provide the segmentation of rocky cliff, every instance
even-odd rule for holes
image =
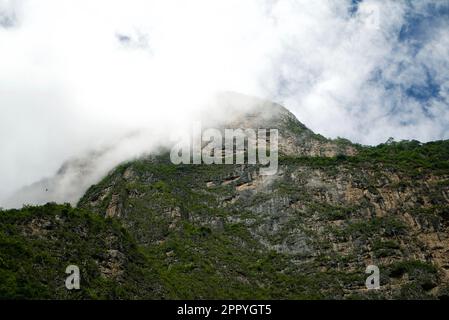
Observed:
[[[359,146],[343,139],[329,140],[309,130],[284,108],[276,104],[260,101],[251,108],[233,112],[233,117],[220,125],[226,128],[278,128],[280,150],[279,169],[274,176],[261,176],[257,165],[173,165],[167,154],[154,155],[123,163],[112,171],[100,182],[90,188],[78,203],[79,210],[90,212],[104,223],[121,224],[143,262],[136,269],[156,280],[148,285],[144,280],[135,285],[131,298],[155,297],[160,298],[252,298],[297,299],[412,298],[448,298],[449,277],[449,141],[440,141],[423,144],[416,141],[391,142],[374,147]],[[111,275],[129,274],[125,267],[108,268],[92,254],[88,252],[82,256],[73,255],[72,260],[81,264],[93,258],[99,267],[96,274],[105,279],[115,279]],[[22,226],[8,233],[2,225],[2,242],[19,235],[26,241],[35,241],[27,231],[37,215],[23,222],[18,217],[10,224]],[[367,265],[379,266],[381,289],[367,290],[365,284]],[[49,238],[55,238],[64,245],[73,234],[79,235],[79,227],[63,234],[55,233],[52,228],[40,236],[44,241],[43,251]],[[128,259],[128,252],[105,243],[100,246],[104,257],[112,250],[117,250],[122,262]],[[19,272],[3,265],[2,270],[17,278]],[[62,259],[64,253],[49,252],[51,259]],[[131,284],[124,277],[117,287]],[[71,297],[55,290],[53,296]],[[95,236],[95,230],[86,230],[86,235]],[[8,210],[0,219],[5,219],[11,214]],[[74,225],[86,223],[78,219]]]

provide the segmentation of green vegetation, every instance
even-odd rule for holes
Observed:
[[[20,210],[0,210],[0,298],[122,299],[135,298],[213,299],[305,299],[344,298],[363,299],[431,297],[429,291],[440,284],[439,271],[435,265],[413,259],[425,250],[415,237],[411,225],[404,217],[405,212],[426,232],[447,230],[448,213],[446,196],[449,152],[449,141],[441,141],[424,144],[414,141],[384,143],[376,147],[355,146],[359,153],[355,156],[317,157],[281,157],[282,175],[268,182],[257,177],[258,168],[244,165],[172,165],[167,154],[144,158],[124,163],[111,172],[99,183],[88,190],[75,209],[67,205],[48,204],[40,207],[26,207]],[[366,262],[372,259],[381,266],[383,284],[395,284],[397,289],[365,293],[364,288]],[[64,286],[65,267],[70,264],[80,265],[82,280],[81,291],[67,291]],[[420,194],[410,192],[419,176],[427,174],[436,175]],[[313,134],[293,121],[285,124],[295,128],[297,135]],[[116,216],[105,219],[106,210],[113,205]],[[332,140],[342,148],[351,144],[346,139]],[[389,176],[390,172],[399,173],[404,179]]]
[[[1,212],[0,225],[0,299],[48,299],[52,298],[69,299],[89,299],[152,298],[161,297],[161,289],[155,282],[151,269],[146,263],[144,256],[140,253],[135,243],[117,221],[106,219],[83,210],[72,208],[68,205],[47,204],[39,207],[25,207],[21,210],[10,210]],[[69,291],[65,288],[65,268],[71,264],[79,265],[81,276],[81,290]],[[108,268],[109,263],[115,264],[120,272],[118,277],[107,276],[103,271]],[[108,250],[116,250],[123,254],[123,260],[115,259]]]
[[[342,228],[334,228],[333,233],[339,238],[343,240],[347,240],[351,237],[360,237],[366,239],[368,239],[374,236],[381,236],[383,235],[387,237],[397,236],[406,233],[407,227],[402,221],[394,217],[383,217],[379,218],[375,217],[368,220],[354,220],[349,222]]]
[[[376,258],[380,258],[393,256],[399,253],[401,248],[399,244],[396,241],[392,240],[388,240],[384,241],[377,239],[376,239],[373,244],[372,249]]]
[[[361,167],[362,166],[380,166],[402,171],[416,175],[418,175],[424,171],[432,170],[433,174],[444,174],[448,172],[449,168],[449,139],[442,141],[436,141],[423,144],[417,141],[411,141],[391,142],[372,147],[358,147],[358,154],[352,157],[341,155],[334,157],[293,157],[283,156],[279,158],[279,163],[287,165],[292,164],[300,164],[315,167],[337,166],[341,165]]]
[[[401,288],[400,292],[398,294],[397,298],[402,299],[432,298],[427,292],[437,286],[439,278],[437,268],[429,263],[416,260],[410,260],[408,261],[400,261],[391,265],[386,269],[390,277],[395,278],[399,278],[407,274],[410,282]]]

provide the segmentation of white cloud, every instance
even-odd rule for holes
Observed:
[[[163,141],[193,120],[205,107],[204,101],[214,92],[230,90],[281,101],[312,129],[329,137],[343,136],[359,142],[373,144],[385,141],[389,137],[429,140],[448,137],[449,114],[447,108],[449,85],[448,59],[449,33],[448,23],[430,24],[431,31],[418,54],[414,55],[411,50],[413,43],[398,43],[398,34],[410,13],[426,15],[429,0],[411,4],[405,1],[364,0],[354,14],[350,12],[351,1],[279,1],[195,0],[191,1],[97,0],[93,1],[45,0],[0,0],[0,15],[15,22],[5,27],[0,24],[0,160],[0,198],[16,188],[53,174],[64,160],[111,143],[130,130],[151,128],[153,140]],[[434,117],[430,118],[422,110],[422,103],[404,95],[404,88],[425,83],[423,74],[430,69],[440,88],[440,98],[426,101]],[[147,150],[157,142],[150,141],[140,149]],[[116,159],[126,157],[127,151]]]

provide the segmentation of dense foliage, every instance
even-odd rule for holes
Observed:
[[[66,205],[47,204],[43,206],[29,206],[19,210],[0,211],[0,299],[7,299],[48,299],[52,298],[75,299],[104,299],[157,297],[157,287],[144,258],[127,232],[115,221]],[[126,255],[126,260],[116,262],[122,263],[123,273],[120,277],[115,278],[102,275],[102,267],[107,268],[110,262],[108,250],[116,250]],[[73,264],[80,268],[81,280],[81,290],[68,291],[65,286],[66,267]]]

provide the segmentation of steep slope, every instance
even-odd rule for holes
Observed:
[[[284,155],[301,156],[319,156],[330,157],[338,155],[355,155],[357,152],[357,146],[344,139],[331,140],[313,132],[303,124],[289,111],[284,107],[276,103],[232,92],[228,92],[217,95],[216,100],[212,103],[215,107],[211,109],[209,113],[203,116],[203,122],[208,126],[216,128],[226,128],[279,129],[279,152]]]
[[[352,298],[356,297],[387,298],[431,298],[447,296],[449,261],[448,207],[449,199],[449,141],[422,144],[416,142],[389,143],[372,148],[355,146],[346,141],[332,141],[319,137],[302,125],[285,109],[268,105],[270,117],[265,119],[266,112],[237,115],[232,127],[279,128],[284,144],[278,172],[275,176],[260,176],[257,166],[239,165],[172,165],[167,155],[148,157],[121,165],[98,184],[92,187],[80,201],[78,206],[121,221],[142,247],[159,272],[172,298]],[[382,289],[375,291],[366,291],[364,269],[371,264],[379,265]]]
[[[96,183],[112,169],[122,162],[137,156],[143,152],[154,152],[161,148],[171,147],[169,141],[151,141],[151,136],[144,130],[132,132],[109,143],[104,146],[79,155],[64,162],[54,175],[44,178],[18,190],[4,199],[0,199],[0,206],[7,208],[16,208],[29,204],[40,205],[51,202],[75,204],[91,185]],[[334,156],[338,154],[351,155],[356,153],[356,147],[348,141],[343,139],[332,141],[314,133],[297,120],[288,110],[278,104],[231,92],[227,92],[216,96],[211,102],[207,113],[199,116],[200,122],[207,127],[222,128],[264,128],[279,129],[280,135],[279,144],[280,152],[284,154],[310,156]]]
[[[163,297],[163,292],[145,258],[139,251],[135,243],[117,222],[100,217],[82,210],[72,208],[68,205],[47,204],[41,207],[26,207],[20,210],[0,211],[0,299],[56,299],[112,299],[159,298]],[[68,291],[65,287],[66,267],[72,264],[77,265],[80,270],[81,281],[79,290]]]
[[[0,297],[21,298],[220,298],[328,299],[379,298],[449,298],[449,140],[422,144],[416,141],[391,142],[374,147],[363,147],[342,139],[330,140],[313,133],[282,106],[253,98],[228,93],[217,101],[221,113],[206,115],[208,125],[223,128],[278,128],[280,137],[279,171],[273,176],[259,175],[259,165],[172,165],[167,152],[122,163],[88,190],[78,203],[79,209],[55,205],[0,212]],[[71,263],[79,265],[86,278],[81,292],[67,292],[63,286],[65,266]],[[380,268],[380,290],[367,290],[365,268],[372,263]]]

